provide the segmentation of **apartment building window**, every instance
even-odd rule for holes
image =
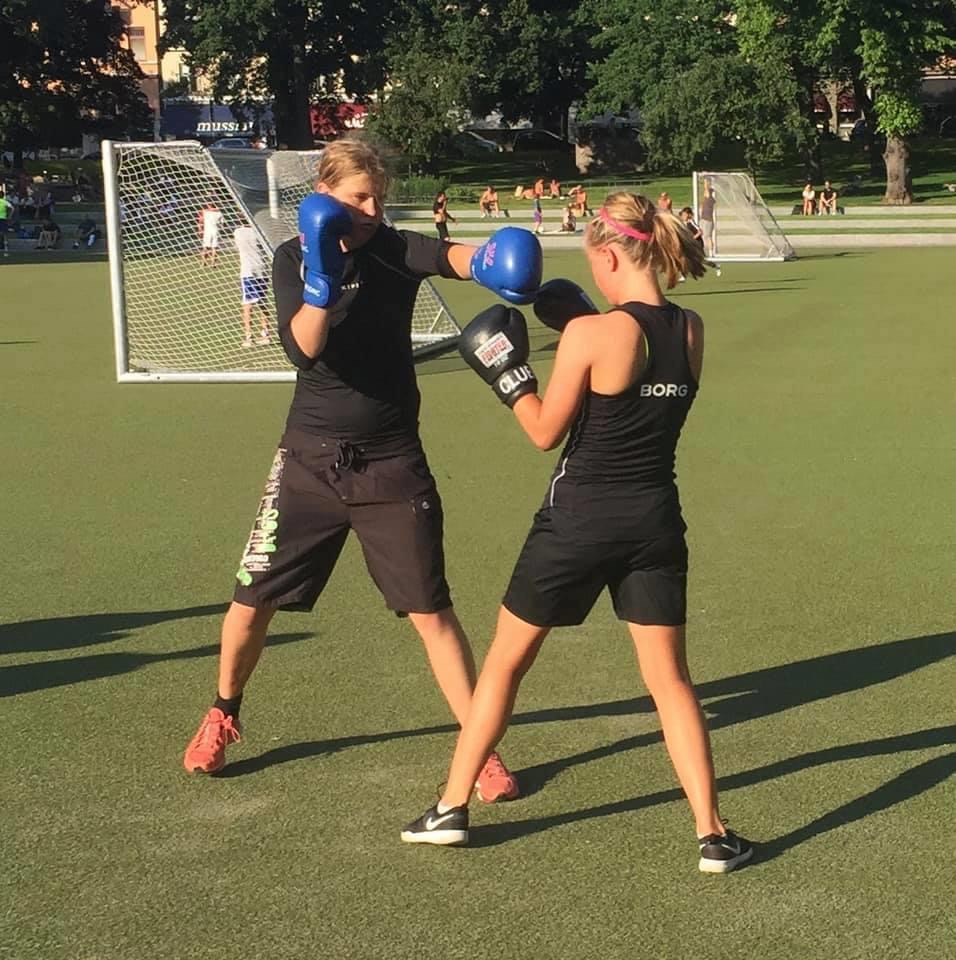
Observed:
[[[134,55],[136,61],[145,61],[147,57],[145,34],[145,28],[141,27],[131,26],[127,28],[127,34],[130,48]]]

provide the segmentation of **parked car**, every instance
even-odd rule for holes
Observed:
[[[498,152],[501,148],[493,141],[489,140],[470,130],[464,130],[451,136],[450,145],[452,150],[457,154],[463,157],[482,155]]]
[[[252,147],[251,140],[246,138],[236,137],[223,138],[213,142],[209,145],[209,149],[213,150],[220,149],[243,149]]]
[[[516,152],[566,152],[571,150],[571,144],[559,136],[549,131],[541,129],[518,130],[515,136],[512,149]]]

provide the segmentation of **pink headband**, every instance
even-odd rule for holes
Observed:
[[[605,207],[599,209],[598,218],[616,231],[624,235],[641,241],[648,242],[653,239],[653,235],[630,227],[622,224],[613,219],[608,213]]]

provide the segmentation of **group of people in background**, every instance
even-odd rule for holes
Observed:
[[[567,201],[562,210],[561,222],[558,233],[574,233],[577,229],[577,219],[594,215],[589,203],[587,191],[580,183],[564,194],[559,180],[553,177],[546,188],[544,177],[539,177],[531,187],[517,186],[512,194],[516,200],[530,200],[533,226],[532,233],[544,233],[544,199]],[[502,206],[497,188],[489,183],[479,197],[478,204],[481,219],[511,218],[511,213],[508,208]],[[448,209],[449,198],[446,191],[442,188],[433,199],[433,219],[439,238],[445,241],[450,241],[448,224],[458,222]]]
[[[270,317],[268,308],[269,282],[266,255],[255,230],[248,222],[242,222],[233,230],[232,237],[239,260],[239,282],[241,317],[243,336],[241,343],[242,349],[271,344]],[[225,217],[214,198],[209,198],[197,214],[197,230],[200,263],[203,268],[212,268],[216,266],[220,245],[220,237]],[[253,317],[255,313],[259,328],[257,336],[253,339]]]
[[[19,187],[0,183],[0,249],[5,257],[9,254],[8,235],[12,234],[22,238],[35,240],[34,250],[51,250],[60,248],[63,237],[63,230],[53,217],[54,207],[54,198],[51,190],[36,190],[29,184],[23,192]],[[91,249],[100,238],[101,234],[95,221],[86,215],[77,227],[72,249]],[[25,227],[24,220],[32,220],[35,226]]]
[[[817,193],[812,182],[808,180],[802,193],[802,212],[804,216],[821,215],[828,215],[837,213],[837,201],[838,195],[830,181],[826,180],[823,189]]]

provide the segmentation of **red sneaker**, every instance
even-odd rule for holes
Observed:
[[[505,766],[497,752],[492,752],[489,756],[479,775],[476,785],[477,796],[484,804],[516,799],[520,794],[516,778]]]
[[[225,764],[225,749],[229,744],[240,741],[241,726],[231,716],[227,716],[219,709],[214,707],[209,710],[201,724],[197,733],[187,747],[184,757],[184,766],[188,773],[213,773],[221,769]]]

